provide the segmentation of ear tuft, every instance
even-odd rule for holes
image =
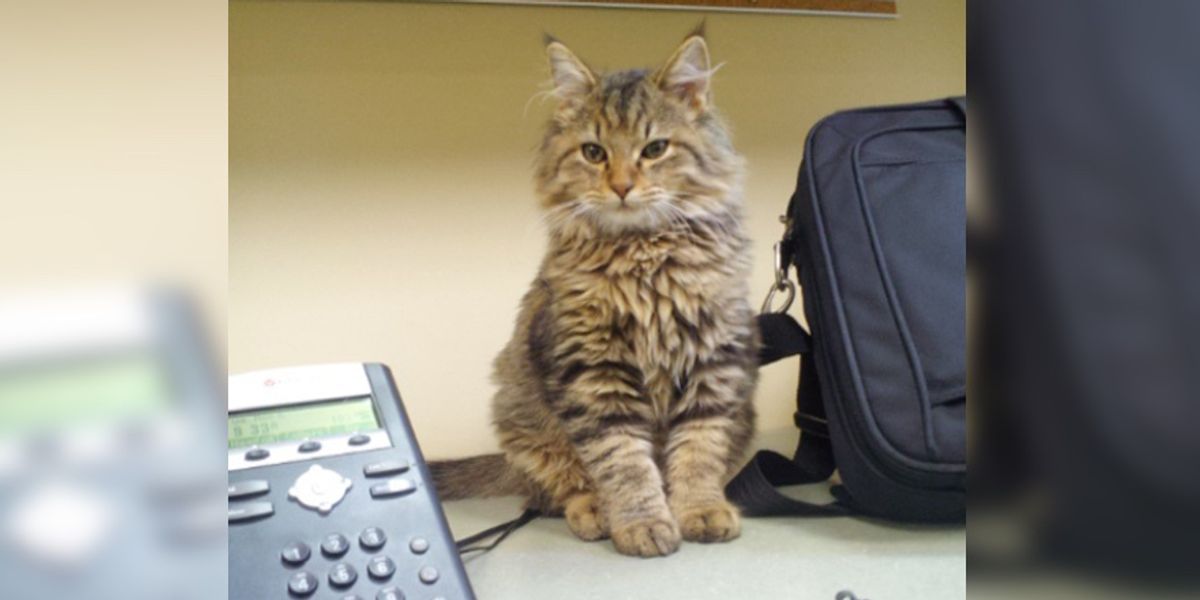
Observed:
[[[545,37],[547,54],[554,86],[554,94],[563,99],[582,96],[590,92],[596,84],[596,78],[593,72],[573,53],[563,44],[547,34]]]
[[[660,88],[666,93],[682,101],[695,116],[707,110],[710,100],[710,80],[715,69],[711,67],[707,45],[703,36],[703,21],[695,32],[688,36],[667,62],[656,75],[656,80]]]

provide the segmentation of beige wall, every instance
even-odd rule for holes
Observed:
[[[530,185],[530,155],[550,106],[531,99],[545,78],[540,38],[551,31],[597,67],[647,66],[662,60],[701,17],[698,13],[658,11],[371,2],[235,2],[230,7],[230,204],[229,371],[344,360],[377,360],[391,365],[422,444],[431,458],[494,450],[488,419],[490,360],[508,338],[518,300],[534,273],[544,244]],[[792,189],[805,133],[815,120],[836,109],[960,94],[965,92],[964,3],[953,0],[907,0],[897,20],[796,16],[711,14],[706,19],[714,60],[726,63],[715,80],[716,99],[735,128],[736,142],[748,159],[747,203],[757,265],[752,286],[756,306],[771,281],[769,249],[781,232],[777,219]],[[789,428],[797,367],[790,363],[766,368],[756,401],[764,430]]]

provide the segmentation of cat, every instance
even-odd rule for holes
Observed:
[[[548,248],[534,283],[523,298],[513,337],[495,360],[493,421],[504,453],[432,464],[435,485],[443,499],[522,493],[543,512],[564,514],[569,528],[584,541],[610,538],[620,553],[646,557],[672,554],[683,540],[720,543],[740,534],[740,513],[724,496],[723,485],[740,464],[754,428],[753,392],[757,381],[757,334],[748,300],[749,244],[742,221],[743,162],[712,102],[710,57],[702,28],[686,38],[660,69],[595,72],[559,41],[547,37],[546,49],[557,105],[535,160],[535,179],[548,230]]]

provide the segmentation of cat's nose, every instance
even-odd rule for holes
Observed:
[[[633,182],[623,181],[619,181],[615,182],[610,182],[610,186],[620,199],[624,200],[633,186]]]

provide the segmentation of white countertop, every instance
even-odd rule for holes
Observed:
[[[926,527],[883,524],[851,518],[744,518],[742,537],[729,543],[705,545],[685,542],[678,552],[666,558],[642,559],[618,555],[609,541],[585,543],[573,536],[562,519],[539,518],[516,532],[490,552],[465,558],[466,569],[479,600],[605,600],[748,599],[833,600],[838,590],[852,590],[860,600],[961,599],[965,597],[965,530],[961,527]],[[456,539],[520,515],[522,502],[514,497],[445,503],[445,510]],[[795,487],[794,496],[815,501],[828,500],[827,491],[820,486]]]

